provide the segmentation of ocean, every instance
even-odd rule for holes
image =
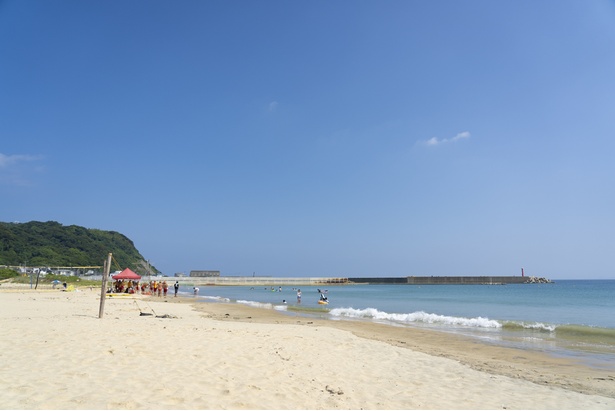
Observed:
[[[427,328],[464,335],[491,344],[546,352],[555,356],[572,358],[591,367],[615,370],[615,280],[557,280],[548,284],[468,285],[336,285],[300,287],[302,295],[301,302],[297,302],[297,287],[283,286],[268,287],[264,286],[247,287],[241,286],[201,286],[197,299],[207,302],[230,302],[278,310],[287,314],[336,320],[374,321],[392,326]],[[318,304],[319,290],[327,296],[329,305]],[[192,287],[180,287],[181,294],[192,294]]]

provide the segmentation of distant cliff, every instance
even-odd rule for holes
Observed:
[[[66,226],[54,221],[42,222],[32,221],[25,223],[10,223],[0,222],[0,266],[21,266],[25,264],[29,267],[72,267],[101,266],[110,251],[120,267],[112,263],[111,271],[128,268],[141,274],[146,274],[147,264],[144,258],[135,247],[133,242],[122,234],[114,231],[106,231],[95,229],[90,229],[74,225]],[[157,273],[156,269],[152,266],[151,271]]]

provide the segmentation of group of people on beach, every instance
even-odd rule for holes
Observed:
[[[144,295],[149,295],[161,297],[162,296],[166,297],[168,293],[169,287],[168,283],[165,281],[160,282],[155,280],[149,282],[141,282],[133,280],[117,280],[113,283],[113,287],[107,292],[124,293],[135,294],[139,292]],[[176,298],[179,288],[179,284],[177,280],[174,285],[174,295]]]
[[[106,292],[121,293],[126,293],[133,294],[139,291],[139,281],[129,280],[115,280],[111,288]]]

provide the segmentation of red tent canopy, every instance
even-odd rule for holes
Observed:
[[[138,275],[128,268],[127,268],[123,270],[123,271],[116,275],[112,276],[113,279],[119,279],[138,280],[142,277]]]

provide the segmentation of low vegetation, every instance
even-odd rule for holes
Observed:
[[[38,276],[38,285],[51,284],[55,281],[62,283],[72,284],[76,286],[80,286],[84,287],[91,286],[95,286],[100,287],[102,281],[84,279],[83,277],[73,276],[52,275]],[[37,282],[37,274],[31,274],[25,275],[16,273],[17,276],[10,277],[10,283],[21,284],[32,284]],[[0,278],[1,280],[6,278]],[[13,270],[8,270],[14,272]]]
[[[0,282],[1,280],[12,279],[16,278],[20,275],[17,272],[11,269],[5,268],[0,268]]]

